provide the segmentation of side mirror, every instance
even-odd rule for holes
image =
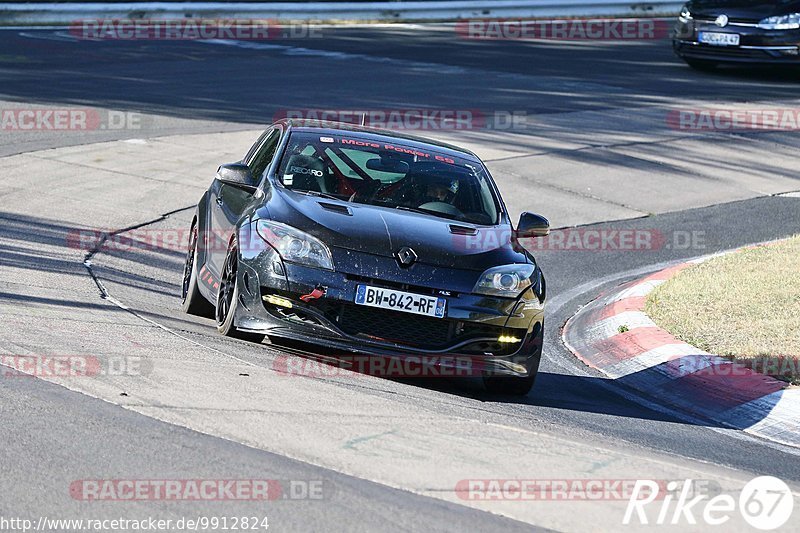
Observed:
[[[229,185],[234,186],[252,192],[256,190],[258,185],[248,166],[241,163],[224,164],[218,168],[216,178],[223,183]]]
[[[547,236],[550,231],[550,225],[548,220],[544,217],[540,215],[527,212],[523,212],[520,216],[519,222],[514,235],[518,238],[531,238]]]

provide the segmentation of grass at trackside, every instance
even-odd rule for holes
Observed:
[[[739,251],[712,259],[684,270],[651,292],[646,302],[646,313],[660,326],[682,340],[708,352],[734,359],[760,371],[780,377],[795,384],[800,384],[800,234],[780,242]]]

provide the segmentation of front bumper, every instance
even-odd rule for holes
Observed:
[[[393,259],[347,251],[350,260],[347,264],[360,266],[359,273],[322,270],[285,262],[267,245],[257,249],[249,245],[241,251],[238,271],[240,294],[235,324],[238,329],[315,344],[341,351],[341,355],[362,354],[393,358],[419,358],[424,355],[443,356],[432,360],[445,367],[451,361],[460,366],[467,359],[471,369],[482,374],[517,376],[526,376],[536,371],[540,360],[544,310],[544,295],[537,294],[543,287],[532,286],[516,300],[471,294],[463,289],[474,284],[477,273],[417,264],[408,269],[401,269]],[[367,284],[441,297],[447,299],[446,318],[435,318],[354,304],[358,284]],[[325,296],[305,301],[300,298],[323,286]],[[500,342],[500,336],[517,338],[516,342]]]
[[[773,64],[777,63],[800,64],[800,30],[766,30],[759,28],[753,22],[730,22],[726,27],[719,27],[710,20],[693,19],[686,22],[678,22],[673,40],[673,48],[676,54],[682,58],[720,62]],[[699,32],[734,33],[740,35],[740,44],[736,46],[717,46],[699,42]]]

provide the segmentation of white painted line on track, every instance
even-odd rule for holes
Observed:
[[[648,294],[655,288],[664,283],[665,280],[649,280],[645,282],[639,283],[622,291],[613,298],[611,302],[619,301],[623,299],[629,298],[646,296]]]

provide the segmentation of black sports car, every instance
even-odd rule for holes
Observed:
[[[524,212],[515,231],[497,189],[484,164],[470,151],[419,138],[350,125],[286,120],[275,123],[263,133],[241,162],[221,166],[209,190],[202,196],[193,219],[183,281],[183,310],[215,318],[221,334],[263,340],[264,336],[316,343],[349,354],[354,352],[388,359],[440,355],[470,357],[489,390],[517,394],[527,393],[533,385],[541,357],[546,283],[533,257],[520,244],[519,238],[548,235],[550,223],[540,216]],[[433,357],[434,365],[446,365],[449,359]]]
[[[673,42],[674,51],[691,66],[697,68],[712,67],[721,62],[756,63],[797,63],[800,58],[798,51],[800,43],[800,0],[693,0],[682,8]]]

